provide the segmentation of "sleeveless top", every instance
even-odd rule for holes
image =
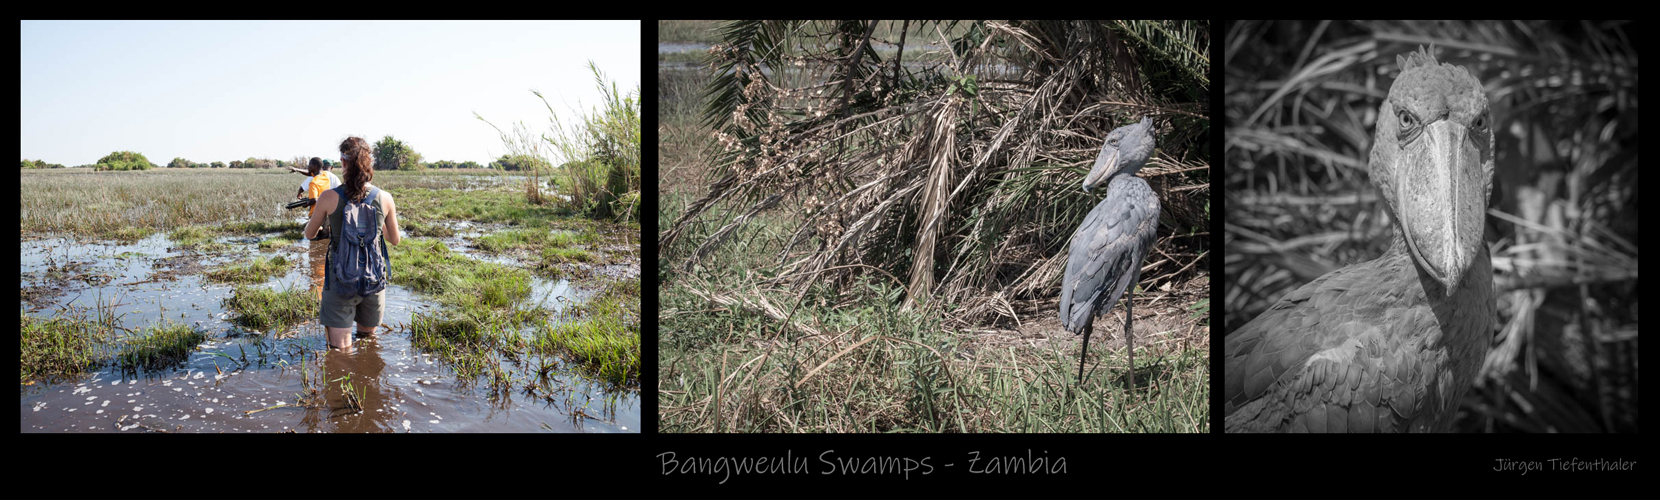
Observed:
[[[330,237],[325,259],[325,266],[324,289],[327,290],[332,277],[328,275],[328,269],[332,268],[331,261],[336,249],[335,242],[340,241],[343,222],[343,213],[341,209],[345,203],[345,199],[339,199],[335,210],[328,215],[328,229],[330,233]],[[376,215],[380,230],[380,244],[382,248],[388,250],[385,238],[385,221],[386,211],[378,197],[370,202],[376,208]],[[373,187],[372,183],[366,183],[362,189],[365,194]],[[384,196],[386,192],[383,188],[381,192]],[[388,262],[388,268],[392,265]]]

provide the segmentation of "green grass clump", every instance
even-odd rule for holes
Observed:
[[[535,335],[532,344],[545,353],[560,352],[569,353],[577,364],[606,380],[619,385],[626,384],[632,379],[637,380],[640,370],[640,344],[637,296],[632,302],[620,297],[602,297],[586,305],[579,319],[555,325],[545,324]]]
[[[45,377],[60,377],[69,376],[96,367],[106,350],[107,330],[98,328],[94,323],[63,318],[39,319],[20,312],[21,321],[20,332],[21,380],[29,380]]]
[[[280,255],[269,258],[257,258],[252,261],[228,265],[205,273],[206,277],[213,281],[229,283],[252,284],[262,283],[276,276],[286,273],[292,266],[292,262]]]
[[[287,221],[237,221],[222,224],[219,229],[221,233],[228,234],[257,235],[279,232],[291,232],[297,235],[303,230],[304,224]]]
[[[432,237],[441,238],[455,236],[454,230],[446,226],[439,224],[413,220],[399,220],[400,228],[412,237]]]
[[[283,248],[294,245],[297,240],[283,237],[274,237],[261,240],[257,246],[261,250],[273,250]]]
[[[130,244],[146,238],[155,233],[155,230],[145,227],[138,227],[129,226],[121,227],[111,228],[103,234],[104,237],[124,243]]]
[[[579,262],[590,263],[596,260],[594,253],[587,250],[575,248],[549,247],[542,250],[542,265],[545,267],[560,263]]]
[[[396,191],[395,199],[399,210],[400,224],[405,218],[418,223],[428,223],[443,220],[462,220],[485,223],[518,223],[555,217],[555,211],[548,207],[530,205],[523,198],[523,194],[512,191],[494,190],[463,191],[452,189],[407,188]]]
[[[497,232],[477,239],[476,243],[480,249],[493,252],[501,252],[509,249],[541,246],[563,248],[579,245],[587,245],[598,241],[599,237],[591,226],[578,230],[515,229]]]
[[[141,336],[130,340],[115,357],[116,364],[125,370],[135,371],[139,369],[155,369],[186,360],[194,347],[207,338],[205,332],[187,325],[169,323],[150,327]]]
[[[579,231],[554,230],[547,236],[546,243],[548,246],[559,247],[570,247],[576,245],[587,245],[592,244],[599,239],[598,235],[591,226]]]
[[[393,283],[434,296],[438,302],[447,306],[469,310],[484,308],[509,308],[528,297],[531,291],[531,276],[524,271],[516,268],[475,260],[452,252],[440,241],[428,239],[410,239],[392,253],[389,273]]]
[[[526,247],[539,243],[547,238],[548,231],[543,230],[521,229],[501,231],[478,238],[475,243],[480,249],[492,252],[501,252],[509,249]]]
[[[199,225],[191,225],[177,228],[171,231],[168,236],[171,241],[176,245],[180,247],[193,247],[210,241],[214,235],[214,231],[210,227]]]
[[[234,322],[240,326],[262,331],[298,323],[316,316],[318,301],[304,288],[291,288],[280,291],[258,286],[238,285],[230,296],[223,300],[223,305],[234,313]]]
[[[516,338],[517,334],[503,324],[472,314],[447,308],[435,314],[415,313],[410,324],[412,346],[424,352],[433,353],[461,379],[469,380],[488,371],[499,371],[500,361],[496,354],[497,349],[506,346],[508,338]]]
[[[620,384],[637,383],[640,370],[640,341],[639,330],[640,288],[639,279],[608,283],[601,293],[593,299],[568,311],[573,316],[572,321],[556,324],[544,324],[534,334],[530,345],[543,353],[568,353],[579,366],[613,383]]]

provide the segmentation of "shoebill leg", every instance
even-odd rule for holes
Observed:
[[[1132,327],[1133,321],[1133,285],[1126,292],[1126,317],[1125,326],[1123,331],[1129,354],[1129,377],[1131,390],[1135,388],[1135,373],[1134,356]]]
[[[1090,335],[1092,333],[1093,325],[1093,315],[1092,315],[1083,327],[1084,339],[1083,344],[1083,348],[1080,355],[1080,366],[1079,370],[1078,383],[1082,386],[1084,371],[1084,361],[1087,355],[1087,347]]]

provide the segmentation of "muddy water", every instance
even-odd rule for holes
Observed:
[[[590,379],[555,358],[547,380],[533,385],[541,359],[533,355],[501,366],[519,379],[505,393],[493,393],[484,380],[461,380],[433,357],[411,347],[407,332],[381,329],[374,336],[357,339],[350,353],[326,348],[321,325],[314,320],[259,336],[233,324],[221,303],[234,286],[206,282],[194,265],[209,267],[252,254],[279,254],[297,262],[293,269],[261,286],[307,288],[312,281],[305,242],[271,252],[258,252],[254,238],[224,238],[234,249],[219,256],[202,256],[174,249],[162,234],[131,244],[77,242],[63,237],[21,241],[23,312],[41,318],[72,314],[75,310],[113,304],[120,326],[137,331],[161,319],[198,326],[209,336],[184,362],[165,369],[125,373],[110,367],[74,379],[21,386],[21,430],[36,432],[638,432],[640,419],[639,393]],[[535,279],[531,301],[556,312],[595,293],[561,280]],[[390,285],[383,324],[395,327],[409,322],[413,313],[437,306],[403,287]],[[366,391],[359,409],[350,406],[340,384],[348,381]],[[461,241],[449,244],[470,256],[477,254]],[[310,389],[322,387],[321,395],[308,397]]]

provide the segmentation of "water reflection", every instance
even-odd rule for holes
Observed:
[[[320,303],[324,276],[327,249],[329,240],[314,240],[309,243],[308,261],[310,272],[309,292],[312,298]],[[328,231],[326,227],[321,231]]]
[[[393,413],[383,390],[383,378],[387,365],[381,354],[381,345],[372,337],[355,340],[350,347],[343,349],[330,349],[323,356],[323,400],[319,408],[315,408],[306,415],[301,424],[315,430],[320,425],[333,424],[332,432],[390,432],[396,429],[393,423]],[[347,395],[348,388],[355,394]],[[356,398],[356,408],[352,403]]]

